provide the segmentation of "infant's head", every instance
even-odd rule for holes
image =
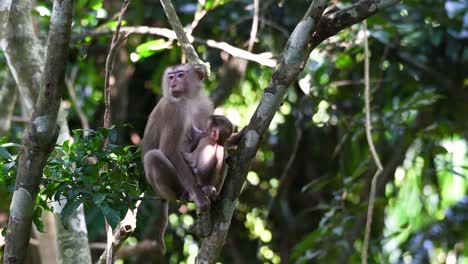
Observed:
[[[207,125],[206,134],[220,145],[224,145],[225,142],[233,132],[233,126],[231,122],[224,116],[220,115],[212,115],[208,120]]]

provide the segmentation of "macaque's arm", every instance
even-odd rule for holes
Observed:
[[[196,195],[202,190],[197,190],[196,178],[192,170],[189,165],[185,160],[182,153],[184,140],[186,136],[187,128],[184,128],[183,119],[180,115],[184,114],[183,112],[171,111],[172,115],[170,119],[162,129],[160,139],[160,149],[167,157],[174,167],[180,183],[184,189],[188,192],[190,196]],[[207,208],[201,208],[203,212]],[[201,205],[205,207],[205,204]]]
[[[244,135],[246,130],[246,126],[239,131],[240,132],[234,133],[226,140],[225,145],[227,147],[237,146],[240,140]]]
[[[206,136],[205,132],[199,129],[194,126],[192,126],[190,132],[190,149],[193,150],[196,148],[200,141],[204,136]]]

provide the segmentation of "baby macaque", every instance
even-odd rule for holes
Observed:
[[[215,200],[219,194],[225,179],[226,174],[224,170],[225,160],[226,156],[225,145],[227,141],[230,137],[233,131],[233,125],[226,117],[219,115],[213,115],[208,119],[205,131],[201,131],[194,127],[192,127],[192,139],[194,143],[198,142],[194,151],[190,153],[184,153],[184,158],[190,166],[196,177],[198,185],[202,186],[202,191],[209,197],[211,201]]]

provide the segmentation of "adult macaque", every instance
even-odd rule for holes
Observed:
[[[163,95],[149,117],[144,133],[142,153],[146,179],[161,198],[163,214],[162,225],[158,239],[164,252],[165,248],[164,235],[167,226],[168,200],[178,200],[186,192],[188,196],[196,205],[198,213],[209,218],[210,200],[197,183],[196,178],[188,164],[183,157],[183,153],[192,151],[191,130],[193,126],[199,129],[205,130],[207,122],[213,111],[213,106],[208,97],[202,94],[200,84],[204,77],[202,69],[184,63],[184,65],[169,67],[165,70],[162,82]],[[202,235],[208,235],[212,231],[201,228]]]
[[[191,167],[197,179],[198,184],[202,187],[202,191],[209,197],[211,201],[215,200],[219,194],[225,179],[226,174],[225,170],[226,166],[224,161],[226,157],[225,144],[233,132],[233,125],[226,117],[219,115],[212,115],[208,120],[206,130],[200,133],[194,126],[192,133],[192,139],[195,143],[199,139],[198,143],[194,151],[190,153],[184,153],[185,159]],[[200,139],[199,135],[203,135]]]

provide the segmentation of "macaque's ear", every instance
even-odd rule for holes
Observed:
[[[196,75],[200,81],[204,79],[206,75],[204,70],[203,67],[199,66],[193,66],[193,69]]]

